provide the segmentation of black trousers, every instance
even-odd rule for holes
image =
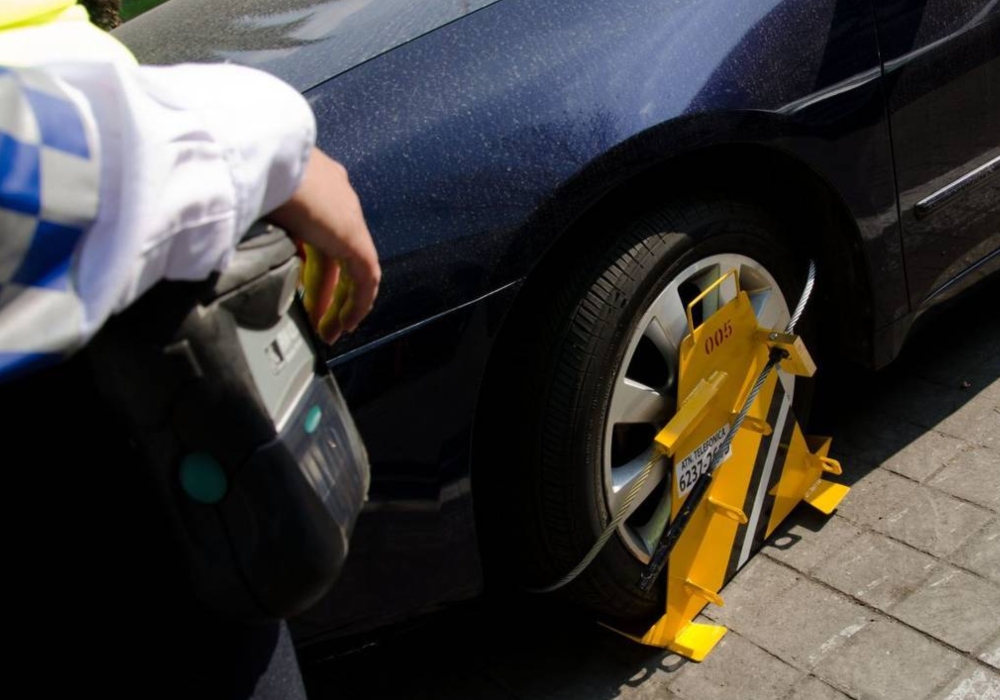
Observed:
[[[282,621],[248,626],[213,614],[198,603],[180,565],[180,555],[146,479],[112,411],[102,403],[87,364],[78,358],[0,387],[0,430],[3,436],[2,492],[4,599],[2,632],[16,652],[6,660],[11,677],[27,679],[34,694],[71,690],[78,695],[92,689],[103,698],[305,698],[305,692],[288,629]]]

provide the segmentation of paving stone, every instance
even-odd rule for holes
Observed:
[[[958,378],[962,392],[968,394],[970,399],[975,398],[985,399],[997,402],[1000,398],[1000,381],[997,373],[987,373],[980,366],[967,373],[962,373]]]
[[[970,380],[972,384],[978,383],[983,385],[976,397],[986,400],[990,400],[996,403],[1000,402],[1000,381],[995,373],[991,375],[978,373]]]
[[[893,616],[963,651],[972,652],[1000,630],[1000,586],[956,568],[943,564],[936,567],[925,583],[914,593],[890,611]]]
[[[933,431],[928,431],[896,453],[885,460],[883,466],[900,475],[922,482],[939,470],[969,444],[962,440]]]
[[[996,583],[1000,584],[1000,519],[995,519],[978,533],[969,539],[963,547],[952,555],[950,559],[953,563],[975,572]]]
[[[907,479],[883,470],[875,470],[853,485],[849,494],[840,504],[836,514],[855,524],[870,528],[879,520],[894,512],[894,508],[906,501],[906,496],[914,492],[918,486]],[[897,494],[890,500],[886,499],[893,494]]]
[[[985,318],[973,312],[983,308],[983,301],[971,303],[955,307],[947,313],[948,321],[940,325],[938,333],[928,333],[919,328],[904,348],[903,355],[910,363],[913,373],[943,382],[980,367],[996,355],[996,348],[1000,343],[1000,325],[993,319]],[[953,330],[959,322],[963,330],[962,342],[954,342]]]
[[[972,448],[957,455],[939,472],[927,484],[950,494],[1000,513],[1000,451],[986,448]]]
[[[630,648],[635,652],[623,665],[630,671],[619,680],[617,688],[600,687],[588,688],[586,684],[573,687],[577,696],[564,696],[575,700],[606,698],[617,698],[621,700],[678,700],[676,695],[667,689],[667,684],[677,671],[687,665],[695,664],[673,653],[644,646],[629,641]],[[530,693],[517,696],[523,698],[549,697]],[[455,700],[465,700],[456,697]]]
[[[644,681],[641,677],[631,681],[631,680],[620,688],[617,695],[610,696],[618,700],[678,700],[676,695],[660,685]],[[586,698],[594,698],[594,700],[608,696],[582,695],[579,700]],[[457,698],[454,700],[464,700],[464,698]]]
[[[624,667],[615,659],[601,653],[594,634],[582,630],[572,638],[558,630],[524,627],[519,636],[512,637],[519,642],[505,650],[499,646],[492,646],[479,671],[497,687],[514,697],[542,700],[575,700],[588,697],[615,697],[628,679],[634,675],[635,670]]]
[[[706,659],[698,665],[691,664],[671,678],[667,686],[670,691],[683,700],[705,700],[737,698],[779,698],[787,694],[801,675],[799,671],[763,650],[738,634],[729,632]]]
[[[873,468],[878,466],[921,438],[927,429],[892,416],[877,406],[867,406],[833,431],[833,441],[831,447],[831,455],[840,461],[845,471],[845,478],[848,482],[855,481]]]
[[[989,374],[985,372],[982,365],[960,373],[953,373],[947,381],[939,383],[947,390],[959,390],[959,396],[965,395],[965,400],[960,402],[959,405],[972,398],[978,397],[983,398],[990,398],[991,391],[985,397],[983,394],[997,378],[997,374]]]
[[[775,586],[756,586],[752,589],[754,601],[738,600],[733,611],[728,611],[728,618],[720,621],[741,635],[790,664],[805,669],[811,668],[822,657],[833,652],[847,640],[874,619],[870,610],[821,585],[789,571],[786,576],[770,574]],[[787,586],[788,576],[793,580],[791,586]]]
[[[440,688],[444,682],[438,678],[473,670],[494,688],[514,698],[578,700],[584,698],[616,697],[619,689],[636,671],[636,667],[624,665],[602,649],[602,641],[613,635],[583,615],[570,613],[546,598],[539,596],[518,601],[510,600],[459,608],[435,625],[428,622],[426,629],[414,630],[412,640],[404,636],[383,644],[381,665],[371,669],[379,683],[387,684],[390,677],[395,676],[395,693],[384,692],[374,697],[409,697],[420,687]],[[479,697],[470,686],[465,693],[441,692],[438,698]],[[349,659],[345,664],[354,671]]]
[[[991,519],[990,512],[884,470],[879,470],[871,474],[853,488],[838,510],[838,514],[857,524],[863,525],[939,557],[945,557],[959,548]]]
[[[982,399],[977,396],[968,402],[934,427],[940,432],[964,439],[973,444],[1000,450],[1000,411],[997,407],[996,402],[986,399]]]
[[[624,700],[676,700],[677,696],[666,689],[661,687],[645,684],[638,684],[634,686],[623,686],[620,690],[618,695],[612,696],[617,699]],[[590,696],[596,700],[598,696]],[[584,698],[589,696],[580,696]]]
[[[826,516],[811,508],[801,508],[794,511],[775,532],[760,553],[808,574],[817,566],[848,546],[861,535],[862,531],[843,518],[836,516]]]
[[[997,635],[993,640],[985,645],[982,652],[977,656],[980,660],[988,664],[994,668],[1000,670],[1000,635]]]
[[[813,676],[806,676],[797,683],[793,688],[790,694],[785,697],[784,700],[849,700],[849,696],[845,695],[838,690]]]
[[[814,573],[815,577],[854,597],[882,610],[886,610],[917,590],[937,562],[933,557],[876,533],[867,532],[863,534],[850,545],[832,553]]]
[[[638,681],[642,675],[651,676],[657,670],[662,670],[668,672],[675,672],[687,664],[694,663],[672,652],[654,647],[638,644],[622,635],[605,628],[599,628],[596,641],[601,653],[616,661],[622,666],[633,671],[634,681]]]
[[[964,672],[956,679],[950,683],[948,688],[936,697],[942,700],[1000,700],[1000,675],[990,670],[974,664],[969,664],[968,670]]]
[[[872,406],[887,415],[925,428],[933,428],[959,409],[970,397],[968,393],[960,389],[960,380],[953,388],[940,383],[932,382],[910,375],[894,377],[888,391],[881,392],[873,398],[876,403]]]
[[[827,654],[813,671],[817,676],[857,698],[876,698],[880,700],[922,700],[954,678],[968,662],[964,657],[894,620],[880,619],[854,635],[836,654]]]
[[[960,387],[962,379],[971,373],[985,370],[994,356],[995,341],[986,340],[994,334],[988,331],[978,338],[938,350],[926,346],[923,359],[916,364],[914,374],[935,383],[943,385]]]
[[[775,601],[783,598],[802,578],[800,574],[763,556],[756,556],[719,592],[726,604],[722,607],[709,605],[702,612],[710,620],[739,631],[754,627],[763,619],[773,615]]]

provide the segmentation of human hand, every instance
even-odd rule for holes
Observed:
[[[305,305],[311,321],[324,341],[332,344],[345,331],[353,331],[372,308],[381,279],[381,271],[376,250],[364,218],[359,199],[349,181],[346,169],[321,151],[314,148],[309,160],[300,186],[288,201],[267,217],[303,244],[306,254],[304,275]]]

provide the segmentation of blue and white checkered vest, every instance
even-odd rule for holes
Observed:
[[[100,187],[100,153],[97,128],[87,102],[68,86],[35,68],[0,68],[0,382],[34,367],[58,361],[83,344],[82,322],[85,310],[73,280],[73,260],[98,212]]]

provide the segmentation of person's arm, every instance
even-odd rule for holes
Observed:
[[[329,341],[335,340],[340,326],[353,329],[370,308],[379,282],[377,257],[355,193],[341,168],[314,148],[315,122],[310,108],[298,91],[262,71],[231,65],[185,65],[170,67],[110,67],[103,73],[83,65],[62,70],[67,80],[90,96],[100,130],[104,165],[100,212],[80,256],[80,286],[85,297],[99,302],[97,312],[121,310],[160,279],[201,279],[226,265],[237,242],[254,221],[269,214],[292,235],[324,254],[321,263],[325,288],[336,287],[338,258],[356,283],[352,300],[333,299],[336,312],[329,315],[326,291],[313,301],[316,285],[309,285],[309,302],[315,322],[327,314],[322,330]],[[100,312],[93,319],[99,323],[107,316]]]

